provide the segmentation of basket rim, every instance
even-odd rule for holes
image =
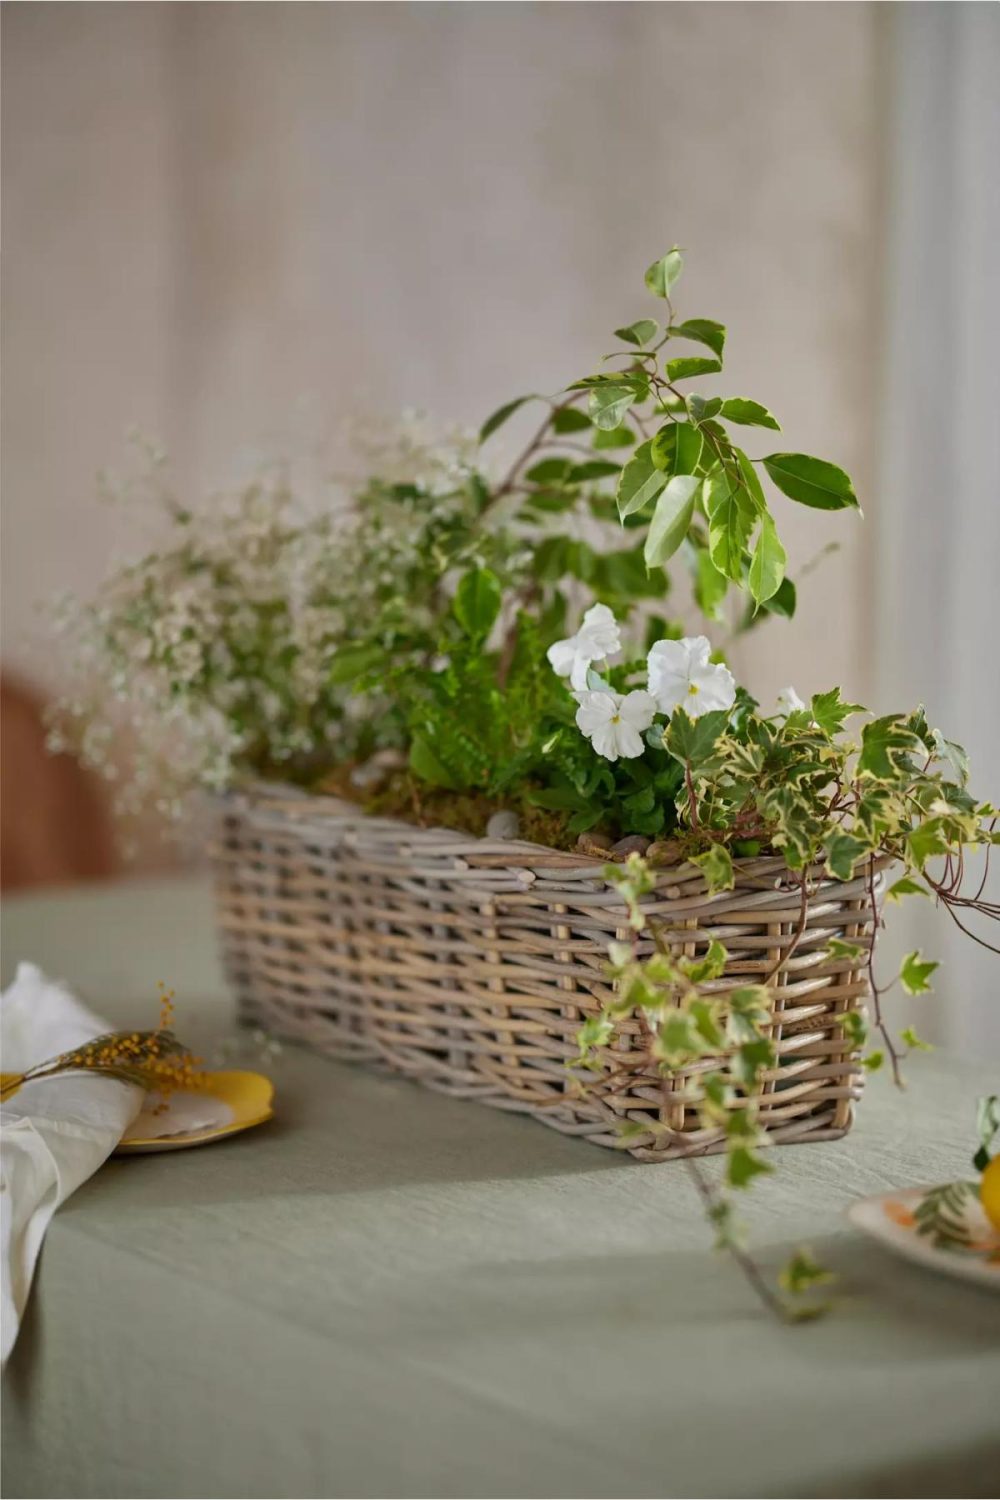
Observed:
[[[522,867],[567,873],[574,871],[590,878],[602,878],[603,867],[615,860],[574,850],[558,850],[532,841],[516,839],[502,840],[436,825],[424,826],[400,818],[373,814],[348,799],[328,794],[308,791],[293,784],[254,779],[213,794],[212,800],[223,810],[242,807],[297,824],[312,816],[342,824],[353,824],[394,834],[424,845],[434,845],[438,854],[446,853],[448,846],[475,868]],[[781,855],[733,856],[736,887],[774,888],[774,876],[784,872],[792,876],[791,888],[799,887],[799,872],[793,872]],[[704,871],[687,859],[676,864],[655,866],[656,886],[701,883],[709,895]],[[848,881],[830,875],[819,861],[805,870],[813,887],[809,900],[815,899],[823,888],[834,888],[857,884],[858,874]],[[877,878],[894,862],[886,855],[875,860]]]

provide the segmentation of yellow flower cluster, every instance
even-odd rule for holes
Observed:
[[[168,991],[160,982],[160,1022],[155,1030],[108,1033],[31,1069],[26,1073],[4,1081],[4,1097],[27,1081],[72,1071],[90,1070],[120,1079],[162,1096],[181,1090],[191,1090],[199,1087],[201,1059],[193,1055],[177,1040],[171,1029],[173,1018],[173,991]]]

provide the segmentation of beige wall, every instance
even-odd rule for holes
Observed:
[[[876,236],[875,8],[862,4],[42,5],[5,6],[4,657],[53,687],[61,672],[40,632],[34,606],[60,588],[95,589],[113,551],[127,542],[123,515],[96,503],[95,471],[122,458],[124,431],[134,423],[164,439],[192,492],[227,479],[253,455],[313,442],[353,407],[418,405],[441,417],[473,423],[508,395],[558,385],[593,365],[614,326],[643,311],[642,268],[676,238],[690,249],[681,307],[731,325],[727,390],[763,398],[782,418],[791,446],[835,457],[856,474],[869,504]],[[869,688],[865,530],[854,520],[785,505],[782,519],[794,567],[835,538],[843,549],[811,578],[795,627],[768,625],[736,663],[747,684],[766,696],[790,680],[804,692],[837,682],[862,699]]]

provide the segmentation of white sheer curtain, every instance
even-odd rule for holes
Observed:
[[[973,790],[1000,801],[1000,108],[1000,8],[976,2],[885,6],[887,110],[885,330],[876,572],[874,588],[878,703],[886,709],[924,699],[931,718],[966,746],[973,761]],[[964,1053],[1000,1057],[1000,959],[967,941],[943,913],[921,909],[904,917],[902,939],[942,960],[940,994],[926,1006],[928,1029]],[[990,883],[996,900],[1000,886],[995,870]]]

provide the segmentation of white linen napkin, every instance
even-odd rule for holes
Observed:
[[[139,1111],[144,1100],[143,1090],[115,1079],[70,1075],[26,1084],[0,1110],[0,1247],[2,1279],[0,1318],[0,1362],[5,1362],[16,1340],[39,1252],[53,1212],[107,1159]],[[112,1029],[77,1000],[63,984],[50,980],[33,964],[21,963],[13,982],[0,998],[0,1042],[3,1071],[20,1073]]]

